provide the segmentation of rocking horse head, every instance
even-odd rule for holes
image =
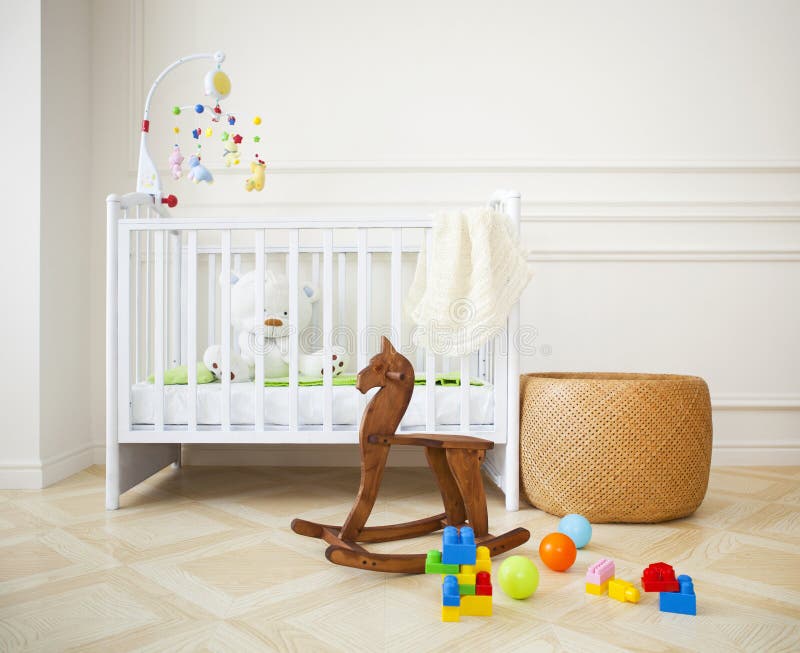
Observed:
[[[382,347],[381,352],[371,358],[368,365],[358,373],[356,387],[361,393],[365,393],[369,390],[376,387],[385,388],[387,384],[403,386],[413,390],[414,382],[414,374],[413,367],[406,357],[395,350],[392,344],[386,337],[382,337]]]

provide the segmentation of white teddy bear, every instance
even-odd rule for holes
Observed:
[[[289,373],[289,359],[290,337],[293,327],[301,334],[311,321],[313,305],[320,297],[319,291],[310,284],[300,284],[298,302],[298,318],[296,326],[289,323],[289,285],[286,277],[266,272],[264,286],[264,319],[258,320],[255,315],[255,272],[251,271],[232,281],[231,294],[231,321],[238,339],[238,354],[232,346],[230,368],[232,382],[246,382],[254,379],[256,356],[263,355],[265,378],[286,377]],[[304,376],[317,377],[322,374],[325,366],[325,357],[322,351],[307,353],[302,348],[298,353],[299,372]],[[218,345],[212,345],[203,354],[203,363],[219,380],[222,372],[222,348]],[[334,375],[338,375],[346,369],[348,361],[346,353],[342,347],[333,347],[330,364]]]

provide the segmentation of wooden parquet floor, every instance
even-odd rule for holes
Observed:
[[[324,543],[294,535],[288,526],[294,516],[337,524],[345,517],[358,483],[358,470],[323,468],[168,468],[124,497],[121,511],[103,510],[103,469],[95,466],[44,491],[0,491],[0,651],[288,651],[620,651],[800,651],[800,468],[714,468],[707,499],[691,518],[655,525],[596,525],[592,541],[567,573],[555,573],[541,565],[536,551],[541,537],[556,528],[557,518],[528,507],[516,513],[505,513],[499,491],[488,488],[492,529],[498,532],[521,524],[532,531],[531,541],[516,552],[534,558],[542,576],[538,592],[528,601],[512,601],[497,588],[492,618],[463,618],[458,624],[441,624],[439,577],[383,575],[334,566],[323,559]],[[659,613],[657,594],[644,594],[638,606],[583,594],[583,578],[587,565],[603,555],[615,559],[619,576],[637,582],[645,565],[662,560],[693,576],[698,603],[698,617]],[[427,469],[389,468],[372,522],[397,522],[436,512],[439,499]],[[422,552],[439,544],[435,536],[375,548]]]

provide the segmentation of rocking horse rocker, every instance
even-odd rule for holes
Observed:
[[[356,387],[362,394],[375,387],[381,388],[367,406],[360,427],[361,479],[357,497],[343,526],[318,524],[297,518],[290,524],[295,533],[325,540],[329,545],[325,553],[328,560],[336,564],[376,571],[406,573],[424,573],[426,554],[379,554],[370,552],[358,544],[391,541],[421,536],[441,529],[449,525],[460,526],[466,523],[472,527],[477,543],[489,547],[492,557],[517,547],[529,540],[530,534],[525,528],[517,528],[498,536],[489,535],[486,501],[480,469],[486,451],[494,446],[492,441],[464,435],[415,434],[395,434],[410,401],[414,386],[414,373],[412,364],[394,348],[387,338],[383,338],[382,349],[358,375]],[[391,445],[424,447],[428,463],[435,476],[446,512],[415,521],[384,526],[364,527],[375,503]]]

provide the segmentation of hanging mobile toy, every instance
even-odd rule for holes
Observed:
[[[197,155],[192,155],[189,160],[189,164],[190,168],[187,177],[196,183],[200,183],[202,181],[212,184],[214,180],[211,173],[200,161],[200,157]]]
[[[251,174],[252,175],[245,180],[245,189],[249,192],[253,190],[260,191],[264,188],[266,163],[262,160],[258,158],[258,154],[255,154],[256,160],[251,162],[250,166]]]
[[[178,144],[174,144],[173,151],[169,159],[170,171],[174,179],[177,180],[181,178],[183,173],[182,166],[184,159]]]
[[[237,165],[240,163],[239,154],[239,146],[242,141],[242,136],[239,134],[235,134],[230,140],[223,138],[226,142],[223,157],[226,167],[230,167],[232,165]]]
[[[205,94],[216,99],[216,108],[200,104],[201,110],[197,113],[203,113],[208,107],[213,121],[218,121],[222,113],[218,103],[229,95],[231,88],[230,78],[220,69],[226,55],[220,51],[214,53],[199,53],[180,58],[168,66],[157,76],[146,97],[141,130],[139,161],[137,180],[137,191],[151,196],[158,211],[163,203],[172,208],[178,204],[175,195],[163,196],[160,177],[148,149],[148,139],[150,128],[149,111],[154,92],[167,74],[177,67],[189,61],[201,59],[212,59],[217,65],[203,77]],[[198,181],[202,180],[210,182],[214,178],[199,161],[199,157],[192,157],[197,159],[195,167],[201,166],[200,170],[193,174],[190,170],[190,177]],[[173,112],[176,116],[180,115],[182,110],[192,108],[191,104],[187,107],[174,107]],[[176,171],[170,159],[170,169],[174,177]],[[180,130],[176,125],[173,130],[176,135]],[[198,105],[194,105],[196,112]],[[200,137],[198,132],[195,138]]]

